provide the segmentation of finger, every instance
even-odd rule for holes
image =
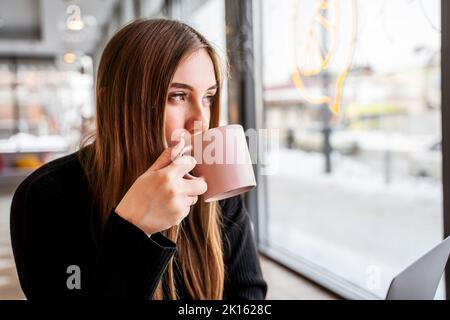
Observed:
[[[187,196],[187,201],[186,199],[187,206],[192,206],[196,204],[198,200],[198,196]]]
[[[186,194],[189,196],[195,196],[200,195],[206,192],[207,190],[207,183],[201,178],[194,180],[188,180],[184,179],[184,181],[181,187],[181,192]]]
[[[190,149],[192,148],[190,145],[186,146],[186,142],[183,138],[182,141],[183,139],[182,146],[177,146],[179,145],[174,146],[174,148],[171,153],[171,158],[172,162],[176,160],[180,157],[184,155],[190,155]]]
[[[172,147],[166,148],[148,170],[149,171],[154,171],[159,170],[166,167],[170,164],[172,163],[172,158],[173,160],[172,154],[179,154],[183,148],[185,143],[185,139],[180,139],[180,140],[176,145]]]
[[[195,159],[191,156],[181,156],[175,160],[169,165],[165,168],[163,169],[173,172],[174,175],[181,178],[182,177],[188,173],[193,170],[197,163]]]
[[[192,145],[187,145],[189,146],[185,146],[180,153],[180,156],[185,155],[192,156]]]
[[[198,177],[193,175],[193,174],[188,173],[184,175],[183,178],[183,179],[192,180],[197,180],[201,179],[205,180],[204,179],[203,177]]]

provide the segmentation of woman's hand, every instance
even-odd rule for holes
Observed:
[[[202,178],[190,179],[182,178],[195,167],[196,163],[195,157],[187,156],[182,156],[173,161],[183,150],[185,143],[184,139],[180,139],[177,145],[167,148],[144,174],[138,177],[117,206],[115,210],[118,215],[132,223],[149,235],[165,230],[180,223],[190,212],[190,207],[196,203],[198,199],[198,195],[205,193],[207,189],[207,184]]]

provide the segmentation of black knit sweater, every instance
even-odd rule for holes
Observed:
[[[170,259],[176,253],[176,244],[159,232],[149,237],[140,229],[112,211],[102,233],[88,189],[87,180],[76,152],[48,163],[36,170],[22,182],[15,192],[11,209],[11,237],[14,256],[21,286],[28,299],[62,298],[75,299],[95,298],[106,299],[150,299],[160,279],[165,279],[164,275]],[[224,299],[264,299],[266,295],[267,285],[263,277],[251,231],[250,219],[240,197],[236,196],[219,202],[223,213],[223,225],[222,234],[228,238],[224,258],[226,274],[224,293]],[[175,273],[179,295],[182,300],[191,300],[185,290],[181,273],[175,264]],[[167,289],[163,294],[167,299]]]

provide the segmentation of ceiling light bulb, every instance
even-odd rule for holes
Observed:
[[[69,64],[72,64],[76,59],[76,55],[72,52],[66,52],[63,57],[64,61]]]
[[[70,21],[67,21],[67,27],[69,30],[78,31],[84,28],[84,22],[81,20],[74,20]]]

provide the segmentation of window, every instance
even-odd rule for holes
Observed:
[[[261,3],[264,127],[280,129],[280,148],[273,151],[279,165],[276,173],[262,177],[265,188],[265,218],[260,226],[263,249],[319,282],[346,297],[384,297],[392,278],[442,239],[443,231],[440,64],[440,1],[372,1],[368,0],[330,1],[299,0],[285,1],[266,0]],[[437,294],[437,299],[446,297],[442,285]]]

